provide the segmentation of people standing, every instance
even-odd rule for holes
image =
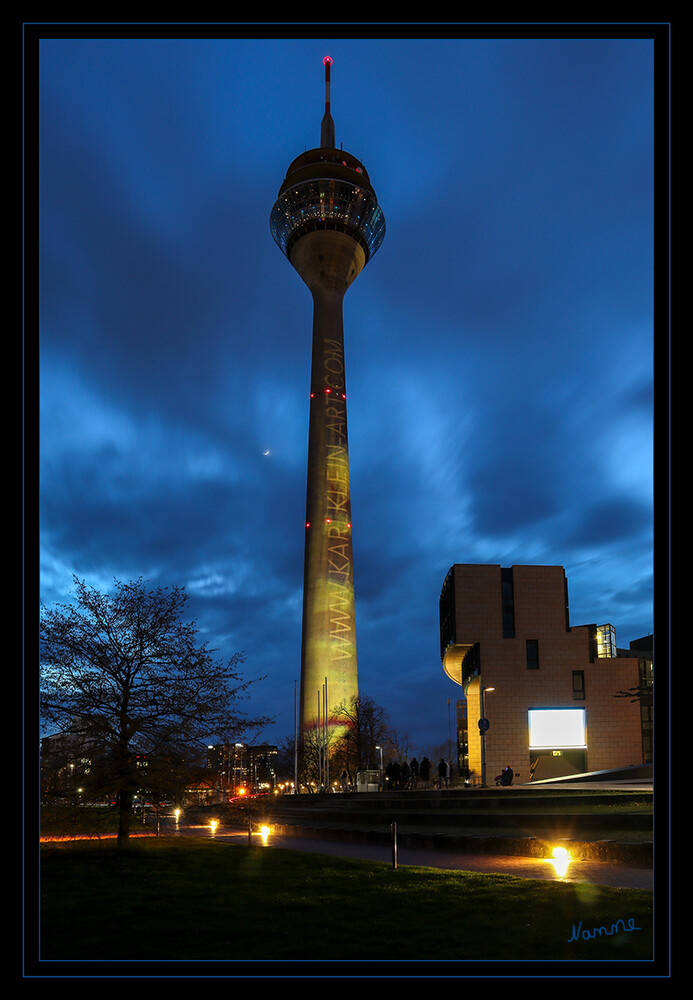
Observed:
[[[431,764],[428,758],[425,755],[420,766],[419,772],[423,787],[428,789],[428,783],[429,781]]]
[[[416,788],[418,783],[419,771],[419,765],[415,756],[410,763],[411,780],[411,784],[412,788]]]

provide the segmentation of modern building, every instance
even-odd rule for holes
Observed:
[[[440,596],[440,654],[445,674],[464,689],[465,698],[458,703],[458,761],[471,772],[471,784],[492,784],[505,767],[511,767],[519,781],[642,764],[646,759],[641,698],[623,695],[639,688],[642,655],[617,650],[614,628],[610,625],[570,626],[567,581],[563,566],[514,566],[454,564],[447,573]]]
[[[70,733],[60,733],[43,737],[40,741],[40,783],[42,800],[73,800],[79,797],[83,785],[89,783],[93,765],[94,751],[92,747],[85,748],[83,736]]]
[[[643,754],[643,762],[652,764],[654,755],[653,740],[654,684],[653,675],[653,658],[654,638],[652,634],[629,642],[629,650],[617,649],[617,656],[633,657],[638,656],[638,683],[625,691],[621,696],[630,698],[639,703],[641,716],[641,727]]]
[[[383,242],[385,220],[363,163],[336,145],[334,124],[331,114],[330,81],[331,58],[325,57],[325,104],[318,147],[305,152],[291,162],[270,216],[270,229],[274,240],[307,285],[313,298],[312,363],[309,396],[309,430],[305,538],[300,713],[301,733],[317,728],[324,731],[339,728],[333,716],[334,708],[358,695],[357,665],[343,317],[344,293]]]
[[[241,742],[214,744],[207,746],[206,767],[215,776],[211,783],[218,793],[220,802],[239,793],[240,789],[257,793],[273,791],[276,781],[276,762],[278,753],[276,745],[265,744],[251,745]]]

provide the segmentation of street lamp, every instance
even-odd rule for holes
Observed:
[[[382,755],[383,749],[381,745],[376,745],[375,749],[379,751],[380,755],[380,787],[382,791],[383,785],[383,770]]]
[[[481,788],[486,787],[486,746],[485,742],[486,736],[486,732],[489,727],[489,722],[485,715],[485,708],[484,699],[485,693],[495,690],[492,686],[481,688],[481,717],[478,723],[481,735]]]

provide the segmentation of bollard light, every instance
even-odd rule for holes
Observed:
[[[553,848],[551,862],[553,865],[556,873],[559,877],[563,877],[566,873],[571,860],[570,854],[565,848],[557,846]]]

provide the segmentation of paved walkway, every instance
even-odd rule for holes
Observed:
[[[649,868],[608,862],[582,861],[570,861],[564,869],[552,860],[440,850],[400,847],[397,852],[397,866],[422,866],[494,874],[501,874],[560,882],[592,883],[598,885],[653,890],[653,870]],[[364,844],[270,835],[267,845],[305,852],[342,857],[350,857],[382,862],[392,865],[392,846]],[[216,835],[215,839],[231,843],[247,843],[247,832],[224,832]],[[179,831],[188,835],[211,836],[206,827],[195,827]],[[262,843],[260,836],[253,835],[253,843]]]

